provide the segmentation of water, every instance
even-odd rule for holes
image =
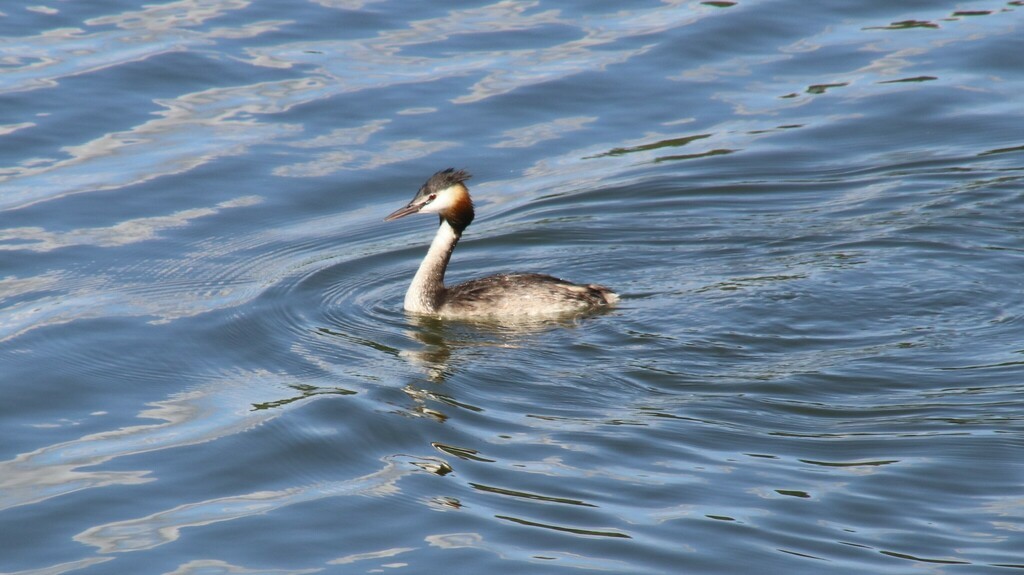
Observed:
[[[1024,198],[1024,25],[1021,2],[642,2],[466,2],[457,6],[352,0],[282,3],[230,0],[76,3],[58,1],[2,7],[0,53],[0,573],[455,573],[1006,573],[1024,569],[1024,343]],[[434,228],[430,217],[382,223],[435,169],[468,167],[479,214],[454,256],[451,280],[500,271],[536,271],[612,286],[624,300],[608,314],[526,327],[442,322],[408,317],[401,310],[402,295]]]

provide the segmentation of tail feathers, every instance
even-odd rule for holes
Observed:
[[[615,293],[608,288],[597,284],[589,284],[587,287],[598,297],[604,301],[605,305],[613,305],[619,301],[620,299],[619,295]]]

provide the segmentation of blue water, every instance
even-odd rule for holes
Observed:
[[[1024,8],[1021,2],[584,2],[410,3],[384,0],[93,2],[52,2],[0,7],[0,574],[581,573],[1013,573],[1024,569]],[[535,271],[613,287],[623,300],[611,313],[526,326],[439,321],[404,314],[402,296],[437,222],[427,216],[383,224],[436,169],[468,168],[478,215],[456,251],[448,278],[457,281],[500,271]]]

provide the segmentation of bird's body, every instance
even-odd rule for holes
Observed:
[[[506,318],[551,316],[587,312],[611,306],[620,298],[608,288],[596,284],[580,285],[547,275],[530,273],[499,274],[472,280],[449,288],[444,285],[444,276],[452,253],[463,232],[474,219],[474,208],[464,181],[471,176],[464,171],[449,169],[436,173],[423,185],[410,203],[384,219],[389,221],[414,213],[437,213],[441,219],[438,231],[406,294],[404,306],[407,311],[444,317]]]

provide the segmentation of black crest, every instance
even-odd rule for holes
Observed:
[[[449,168],[437,172],[427,180],[427,181],[421,188],[421,192],[425,191],[429,193],[438,192],[452,186],[463,182],[471,178],[471,174],[465,170],[456,170],[453,168]]]

